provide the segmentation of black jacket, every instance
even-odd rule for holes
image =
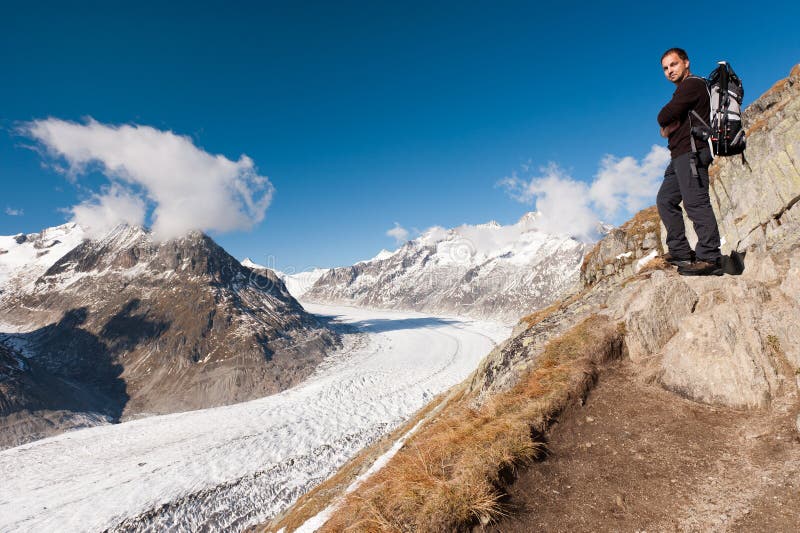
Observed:
[[[701,78],[694,76],[689,76],[678,85],[671,100],[659,112],[657,119],[660,126],[665,127],[676,121],[680,121],[680,126],[668,136],[668,144],[672,158],[691,152],[689,114],[694,109],[708,123],[710,112],[710,98],[705,81]],[[698,150],[708,146],[705,142],[695,140]],[[700,125],[694,116],[692,118],[693,125]]]

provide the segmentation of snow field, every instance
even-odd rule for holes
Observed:
[[[283,393],[237,405],[149,418],[71,432],[0,452],[0,531],[93,531],[111,529],[194,531],[202,527],[209,531],[238,530],[274,516],[364,447],[401,423],[437,394],[465,378],[494,345],[507,337],[511,328],[495,323],[459,318],[435,317],[418,313],[303,304],[312,313],[337,316],[337,321],[357,327],[363,333],[346,335],[346,347],[330,357],[308,381]]]

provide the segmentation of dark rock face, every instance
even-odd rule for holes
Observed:
[[[35,361],[27,360],[20,353],[0,344],[0,429],[0,449],[44,437],[60,431],[112,422],[119,414],[119,402],[111,397],[50,373]]]
[[[21,347],[28,359],[18,358],[30,367],[24,380],[7,381],[0,391],[0,424],[24,411],[40,417],[52,411],[85,410],[114,420],[229,404],[280,392],[307,377],[329,348],[338,343],[338,336],[300,306],[273,272],[246,268],[205,235],[198,233],[160,244],[152,243],[148,234],[139,228],[120,227],[101,240],[83,242],[52,265],[35,283],[31,291],[6,294],[0,302],[0,322],[27,331],[4,335],[7,344]],[[87,394],[86,402],[75,404],[63,387],[45,395],[36,392],[43,374]]]

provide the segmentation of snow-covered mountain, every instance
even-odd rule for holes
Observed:
[[[295,298],[300,298],[310,289],[321,276],[329,270],[324,268],[313,268],[315,269],[294,273],[288,273],[273,269],[272,271],[284,284],[291,295]],[[268,267],[254,263],[250,258],[245,258],[240,264],[255,270],[269,270]]]
[[[68,223],[59,226],[48,228],[39,233],[25,234],[19,234],[12,236],[0,236],[0,297],[7,290],[23,290],[30,285],[54,263],[61,257],[82,242],[84,237],[84,230],[75,223]]]
[[[368,260],[360,261],[356,264],[366,263],[372,261],[379,261],[390,257],[397,251],[390,251],[383,248],[376,256]]]
[[[338,344],[338,336],[299,305],[272,271],[246,268],[201,232],[155,245],[143,228],[120,226],[100,240],[84,240],[62,255],[68,239],[42,239],[58,228],[43,231],[26,249],[27,240],[3,238],[2,242],[17,269],[8,268],[0,300],[0,341],[4,346],[4,364],[0,366],[0,424],[7,442],[20,442],[26,434],[40,436],[62,428],[52,422],[52,412],[83,410],[112,420],[227,404],[276,393],[308,377],[329,347]],[[33,250],[50,250],[50,265]],[[78,227],[61,228],[77,242]],[[59,383],[42,389],[41,383]],[[5,430],[12,425],[20,431]]]
[[[435,227],[391,253],[383,251],[376,258],[347,267],[335,268],[323,274],[309,291],[304,294],[304,299],[314,301],[484,317],[512,321],[551,302],[578,281],[579,269],[586,248],[585,244],[565,235],[550,235],[537,230],[537,214],[528,212],[516,224],[503,226],[494,221],[477,225],[464,225],[451,229]]]

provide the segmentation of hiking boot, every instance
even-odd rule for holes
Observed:
[[[679,267],[677,272],[681,275],[688,276],[708,276],[712,275],[717,276],[721,276],[723,272],[721,261],[718,259],[712,261],[698,260],[688,265]]]
[[[683,267],[688,266],[695,261],[695,252],[692,250],[690,253],[689,257],[678,257],[674,256],[669,252],[662,254],[661,258],[668,263],[678,267]]]

